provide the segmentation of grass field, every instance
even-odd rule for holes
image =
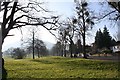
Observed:
[[[30,59],[17,59],[19,60],[11,59],[5,59],[5,67],[7,70],[8,74],[8,78],[118,78],[118,64],[117,62],[103,61],[97,60],[93,60],[77,58],[71,58],[55,57],[41,57],[43,58],[35,59],[36,60]]]

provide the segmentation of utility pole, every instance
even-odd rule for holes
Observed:
[[[33,59],[35,59],[34,52],[34,36],[35,32],[34,34],[34,28],[33,30]]]

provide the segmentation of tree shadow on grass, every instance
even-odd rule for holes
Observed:
[[[88,69],[95,70],[117,70],[118,69],[118,65],[117,67],[118,63],[116,62],[102,61],[94,60],[90,60],[86,59],[88,60],[84,59],[86,60],[82,59],[81,60],[79,59],[75,59],[77,60],[72,59],[74,60],[68,59],[62,58],[64,59],[56,58],[52,58],[52,61],[51,59],[49,60],[39,59],[31,60],[31,61],[45,64],[56,64],[56,66],[60,67],[60,66],[64,68],[68,68],[67,67],[71,68],[75,69],[73,68],[79,68],[77,69],[81,68],[86,69],[90,70]]]
[[[117,62],[114,63],[114,62],[106,62],[106,61],[96,61],[96,60],[76,60],[76,61],[72,61],[72,60],[71,61],[67,61],[64,63],[65,65],[64,65],[64,68],[66,66],[66,67],[68,66],[72,68],[78,68],[79,69],[79,68],[82,68],[87,70],[88,69],[89,70],[91,69],[91,70],[117,70],[118,69],[118,66],[117,65],[119,64]],[[66,66],[66,65],[68,65]],[[63,65],[62,65],[63,66]]]
[[[54,62],[46,60],[39,60],[35,59],[37,60],[31,60],[31,61],[40,63],[47,64],[53,64]]]

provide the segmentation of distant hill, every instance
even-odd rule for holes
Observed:
[[[11,48],[21,47],[21,42],[19,41],[16,42],[8,44],[4,44],[3,47],[2,51],[3,49],[3,51],[8,50],[6,49],[13,47]],[[45,45],[46,45],[47,49],[51,49],[54,45],[55,44],[47,41],[44,41]]]
[[[21,42],[19,41],[16,42],[7,44],[5,43],[4,42],[2,50],[3,52],[7,50],[7,49],[12,47],[13,48],[20,47],[21,46]]]

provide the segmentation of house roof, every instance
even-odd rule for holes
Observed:
[[[117,40],[116,45],[120,45],[120,41],[118,41]]]

